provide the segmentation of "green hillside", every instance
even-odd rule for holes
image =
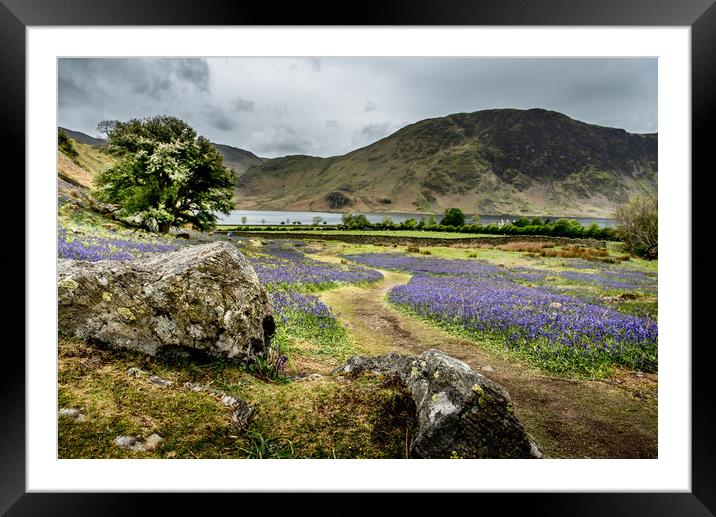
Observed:
[[[657,192],[657,135],[630,134],[623,130],[582,123],[559,113],[543,110],[495,109],[424,120],[410,125],[375,143],[342,156],[327,158],[294,156],[272,159],[252,168],[241,178],[237,196],[237,208],[253,209],[321,210],[401,212],[440,212],[448,207],[458,207],[469,213],[498,213],[586,216],[606,216],[618,204],[637,192]]]

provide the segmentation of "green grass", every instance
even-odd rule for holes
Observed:
[[[408,394],[371,376],[348,382],[329,376],[317,380],[288,383],[269,382],[250,375],[246,369],[226,361],[158,360],[135,352],[101,350],[75,340],[59,342],[58,402],[59,408],[78,407],[86,418],[81,422],[60,416],[58,454],[61,458],[405,458],[405,440],[414,428],[414,408]],[[257,415],[247,429],[238,429],[231,423],[231,410],[207,391],[195,392],[183,386],[186,381],[201,384],[243,399],[257,408]],[[113,442],[118,435],[147,437],[154,432],[165,438],[154,451],[134,452],[116,447]],[[173,381],[169,387],[161,387],[147,380],[150,374]],[[134,377],[127,374],[128,367],[140,367],[148,374]]]
[[[358,353],[349,340],[345,329],[336,319],[321,318],[299,311],[284,311],[278,319],[275,341],[283,351],[287,352],[289,356],[299,353],[308,357],[321,359],[328,362],[337,364]]]
[[[478,237],[496,237],[496,235],[472,233],[459,233],[430,231],[408,230],[321,230],[295,230],[261,230],[260,234],[266,234],[268,238],[272,235],[293,235],[297,234],[318,235],[353,235],[376,236],[405,237],[414,237],[444,239],[454,239]],[[240,234],[242,226],[226,226],[221,226],[221,230],[227,230],[236,231]]]

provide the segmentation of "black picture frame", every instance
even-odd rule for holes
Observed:
[[[0,511],[9,515],[124,515],[150,509],[142,494],[25,493],[25,354],[19,343],[25,339],[24,327],[19,325],[26,315],[24,278],[33,273],[25,267],[25,224],[19,224],[19,214],[25,214],[24,152],[25,124],[25,30],[28,26],[103,25],[414,25],[595,26],[691,26],[692,116],[692,171],[692,227],[692,244],[698,236],[708,235],[713,180],[710,137],[716,125],[716,11],[713,0],[628,0],[607,3],[590,0],[462,0],[450,2],[435,0],[389,2],[369,1],[346,5],[341,18],[337,4],[331,8],[320,4],[292,3],[279,7],[271,3],[212,0],[197,1],[179,0],[0,0],[0,54],[3,154],[18,160],[14,166],[5,166],[4,195],[5,212],[14,216],[3,231],[7,244],[0,260],[4,268],[6,300],[4,315],[3,367],[0,371],[0,431]],[[704,331],[711,312],[708,296],[714,283],[709,273],[716,264],[716,253],[708,242],[691,248],[692,275],[700,271],[699,282],[692,285],[692,343],[682,343],[692,352],[692,490],[688,493],[443,494],[428,498],[428,494],[414,494],[403,499],[405,514],[413,508],[428,508],[432,502],[438,505],[466,503],[483,510],[486,504],[499,503],[502,510],[524,507],[533,515],[715,515],[716,503],[716,427],[710,410],[712,405],[710,343]],[[200,504],[225,504],[240,497],[243,505],[258,504],[274,514],[366,513],[380,506],[374,494],[347,494],[340,503],[310,494],[295,494],[282,498],[258,494],[211,495],[198,498]],[[189,494],[155,494],[164,514],[189,507]]]

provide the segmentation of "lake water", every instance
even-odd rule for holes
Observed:
[[[330,225],[340,224],[343,213],[325,212],[275,211],[234,210],[227,216],[219,215],[217,220],[218,224],[233,225],[242,225],[241,217],[247,217],[247,225],[258,225],[265,224],[269,225],[292,224],[295,220],[305,224],[313,224],[313,217],[321,217]],[[365,213],[366,218],[373,223],[381,222],[385,217],[389,217],[393,222],[398,223],[413,218],[419,221],[424,216],[427,220],[428,215],[412,213]],[[512,215],[480,215],[480,224],[498,224],[516,220],[522,216]],[[614,225],[614,220],[605,218],[569,218],[575,219],[585,226],[595,223],[602,227]],[[438,223],[442,215],[436,214],[435,217]],[[550,216],[550,220],[556,220],[561,217]],[[470,220],[470,215],[466,215],[466,220]]]

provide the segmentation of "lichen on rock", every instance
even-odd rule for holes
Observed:
[[[59,334],[64,337],[74,337],[112,347],[134,349],[154,356],[170,349],[192,350],[207,356],[229,358],[247,362],[266,353],[275,327],[269,298],[251,265],[233,244],[225,241],[183,248],[177,251],[124,262],[116,261],[89,262],[63,259],[58,262],[59,275],[58,290]]]
[[[431,349],[422,353],[418,358],[392,353],[380,356],[354,356],[343,365],[335,369],[334,373],[354,376],[369,372],[400,380],[415,402],[418,427],[410,444],[410,453],[413,458],[448,458],[457,456],[463,458],[542,458],[543,454],[540,448],[525,430],[515,415],[509,395],[502,387],[471,369],[467,364],[440,351]]]

